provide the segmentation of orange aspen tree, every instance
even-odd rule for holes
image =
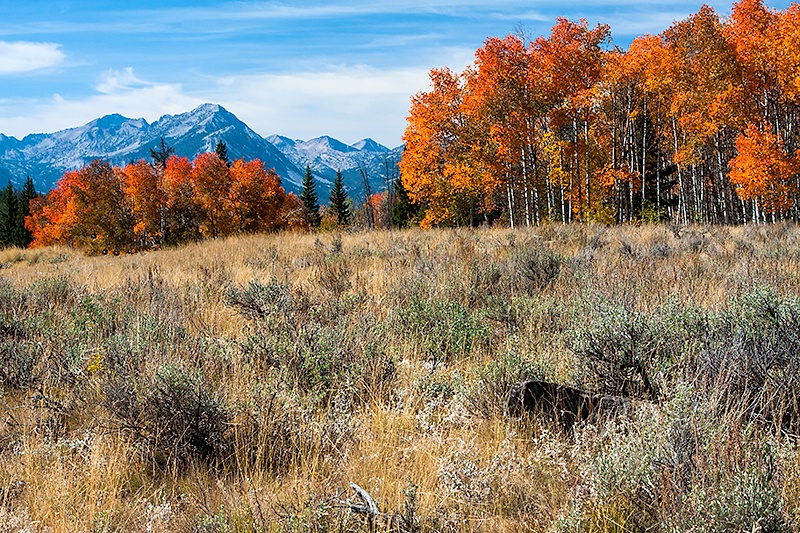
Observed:
[[[191,175],[191,179],[196,196],[197,203],[201,210],[200,232],[203,236],[216,237],[230,235],[234,229],[233,203],[230,195],[232,183],[230,169],[219,157],[216,153],[211,152],[198,155],[194,160]]]
[[[166,211],[165,234],[164,238],[167,244],[175,244],[197,240],[201,237],[199,226],[200,226],[201,211],[196,199],[195,187],[192,181],[192,165],[186,157],[180,157],[173,155],[167,159],[163,175],[162,185],[165,196]]]
[[[797,158],[790,158],[784,153],[781,140],[766,127],[760,128],[750,123],[744,133],[738,136],[735,143],[738,155],[730,161],[730,180],[736,187],[736,191],[743,200],[756,200],[763,211],[768,214],[783,213],[792,208],[797,194],[796,185],[796,176],[799,170]]]
[[[605,25],[599,25],[590,30],[585,19],[577,23],[560,17],[548,38],[540,37],[532,45],[539,55],[541,68],[540,75],[549,94],[548,98],[556,104],[549,114],[550,130],[558,131],[562,141],[567,141],[562,150],[566,161],[564,167],[568,169],[569,181],[565,195],[577,220],[584,221],[591,218],[591,214],[605,200],[593,186],[592,176],[601,168],[594,156],[597,143],[593,136],[593,128],[599,95],[599,83],[605,57],[602,47],[610,39],[610,28]]]
[[[786,11],[778,13],[776,17],[776,24],[770,40],[771,57],[776,67],[776,73],[781,91],[795,106],[800,104],[800,53],[797,52],[800,48],[800,4],[794,2]]]
[[[475,150],[477,129],[469,120],[462,107],[464,90],[461,76],[445,68],[432,70],[430,74],[433,89],[429,92],[421,92],[413,97],[407,127],[403,136],[406,147],[400,167],[403,184],[411,201],[425,207],[425,215],[420,226],[427,227],[439,224],[453,224],[474,223],[477,215],[491,209],[491,197],[493,192],[485,187],[485,179],[488,174]]]
[[[96,160],[79,170],[68,172],[60,179],[55,189],[40,201],[32,204],[31,214],[25,225],[33,234],[34,240],[31,246],[44,246],[52,244],[66,244],[83,248],[90,253],[120,252],[130,250],[132,246],[131,218],[125,208],[125,199],[122,180],[107,162]]]
[[[53,189],[45,195],[33,199],[30,204],[30,214],[25,220],[25,226],[32,234],[33,239],[30,247],[34,248],[62,244],[70,244],[70,238],[71,232],[77,221],[76,207],[72,188],[70,184],[76,177],[77,171],[72,171],[64,174]]]
[[[633,221],[636,213],[635,200],[642,184],[642,172],[636,170],[640,159],[637,153],[639,133],[643,134],[648,122],[644,113],[641,87],[642,73],[638,54],[616,50],[607,54],[600,83],[602,125],[605,125],[599,131],[606,154],[604,165],[596,174],[596,181],[599,187],[607,191],[606,196],[613,200],[616,222]]]
[[[260,160],[245,161],[238,158],[230,167],[231,184],[230,197],[234,212],[234,224],[238,232],[251,233],[275,230],[283,225],[280,216],[281,208],[285,200],[285,192],[276,173],[272,170],[266,171],[263,164]]]
[[[165,205],[165,200],[159,177],[152,165],[143,160],[127,165],[120,171],[124,186],[125,200],[132,217],[134,238],[138,249],[153,249],[158,248],[163,240],[163,225],[162,216]]]
[[[663,36],[674,58],[672,77],[675,83],[671,98],[670,114],[675,142],[673,160],[678,165],[682,183],[681,198],[685,221],[729,222],[733,217],[733,190],[726,175],[735,135],[736,119],[731,113],[731,103],[737,100],[738,61],[733,49],[725,38],[721,21],[712,8],[704,5],[698,13],[670,27]]]
[[[514,227],[518,220],[526,225],[539,224],[543,219],[540,198],[545,196],[542,160],[540,152],[540,135],[544,127],[546,106],[537,90],[536,79],[531,73],[532,62],[529,51],[517,36],[509,36],[504,39],[490,38],[476,53],[474,75],[469,78],[464,107],[484,134],[477,139],[484,141],[483,146],[476,147],[486,163],[485,190],[505,190],[505,208],[509,226]]]
[[[742,130],[747,123],[765,121],[769,122],[775,111],[779,96],[778,72],[775,54],[775,44],[771,38],[777,25],[777,13],[765,8],[761,0],[741,0],[733,5],[732,15],[725,25],[724,30],[725,37],[732,47],[738,61],[738,83],[733,86],[739,91],[731,101],[731,113],[733,121]]]

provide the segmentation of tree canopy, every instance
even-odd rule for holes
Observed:
[[[553,221],[592,221],[606,223],[666,219],[681,223],[700,222],[738,223],[800,217],[800,156],[800,104],[798,48],[800,41],[800,7],[793,5],[782,11],[770,10],[759,0],[741,0],[733,5],[732,16],[724,20],[708,5],[657,35],[636,38],[627,51],[611,46],[609,27],[559,19],[549,34],[526,43],[519,37],[489,38],[476,53],[474,63],[460,74],[443,67],[430,71],[431,89],[413,96],[403,139],[407,147],[400,165],[403,185],[410,199],[424,208],[422,226],[479,223],[500,215],[511,227]]]

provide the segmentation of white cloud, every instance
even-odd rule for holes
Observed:
[[[135,75],[132,67],[128,67],[120,71],[111,69],[102,74],[99,78],[95,88],[99,93],[110,95],[121,94],[143,89],[148,88],[156,87],[157,84],[140,79]]]
[[[14,42],[0,41],[0,75],[18,74],[56,66],[63,62],[66,56],[60,49],[61,45],[54,43],[18,41]]]
[[[121,71],[108,71],[101,76],[95,88],[99,92],[82,99],[67,98],[57,93],[45,100],[0,100],[0,120],[2,124],[2,133],[20,138],[30,133],[48,133],[82,125],[94,119],[108,114],[117,113],[133,118],[143,117],[151,122],[164,114],[182,113],[204,102],[203,100],[187,95],[180,84],[169,84],[149,82],[136,77],[132,69],[128,68]]]
[[[307,139],[322,135],[330,135],[350,144],[367,136],[389,146],[398,146],[404,129],[412,95],[429,87],[427,69],[402,69],[382,70],[362,66],[343,68],[332,68],[322,72],[309,72],[239,76],[220,79],[218,88],[212,96],[261,135],[279,134],[294,138]]]
[[[51,132],[82,125],[105,114],[117,113],[133,118],[142,117],[151,122],[165,114],[184,113],[205,102],[220,103],[261,135],[280,134],[295,138],[307,139],[328,134],[345,142],[354,142],[368,136],[388,146],[397,146],[404,130],[412,94],[429,88],[428,70],[424,68],[384,70],[363,66],[353,67],[332,67],[320,72],[249,75],[204,80],[205,87],[189,90],[181,84],[166,84],[139,79],[131,68],[107,71],[98,78],[95,95],[82,99],[67,98],[57,94],[43,101],[0,100],[0,132],[20,138],[32,132]]]

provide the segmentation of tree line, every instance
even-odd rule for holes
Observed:
[[[422,226],[472,224],[500,219],[511,226],[540,224],[548,221],[620,223],[641,220],[669,220],[679,223],[747,223],[800,218],[800,83],[800,6],[794,4],[782,12],[765,7],[761,0],[739,0],[726,20],[707,6],[659,34],[636,38],[627,51],[610,45],[610,27],[559,19],[549,35],[526,43],[522,37],[491,38],[477,51],[474,63],[460,74],[443,67],[430,71],[431,90],[414,95],[403,139],[407,147],[400,165],[403,185],[411,202],[423,209]]]
[[[113,166],[106,161],[96,160],[83,168],[65,173],[50,192],[31,201],[30,214],[25,220],[25,226],[32,234],[32,247],[64,244],[84,249],[90,253],[127,252],[156,249],[206,238],[222,237],[234,234],[275,231],[283,228],[307,226],[303,204],[296,195],[286,193],[279,176],[272,170],[266,169],[260,160],[228,160],[226,146],[220,141],[215,151],[198,155],[193,161],[175,155],[162,139],[159,147],[151,149],[152,163],[142,160],[123,166]]]
[[[60,244],[79,248],[91,253],[114,253],[153,250],[208,238],[291,229],[346,229],[356,224],[366,227],[389,227],[393,225],[408,225],[411,215],[401,210],[393,218],[389,208],[402,208],[403,202],[388,202],[387,198],[396,196],[394,188],[366,196],[360,210],[356,209],[344,186],[342,172],[337,172],[328,206],[320,206],[311,167],[306,166],[301,195],[287,193],[275,169],[266,169],[260,159],[229,161],[226,144],[220,140],[214,151],[200,154],[192,161],[185,157],[178,157],[162,138],[159,145],[150,150],[151,163],[144,159],[121,166],[112,166],[108,161],[96,160],[77,170],[66,172],[47,195],[37,197],[30,177],[21,193],[15,193],[10,185],[0,198],[0,246],[36,247]],[[6,219],[14,221],[14,230],[9,229],[6,240]],[[402,189],[399,177],[395,184]]]

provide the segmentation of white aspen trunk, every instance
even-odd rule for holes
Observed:
[[[510,228],[514,229],[514,220],[513,197],[513,193],[511,184],[510,179],[507,179],[506,185],[507,191],[508,212],[509,220],[509,224]]]
[[[642,148],[641,165],[641,171],[642,181],[641,194],[642,208],[644,210],[646,194],[646,153],[647,131],[647,123],[646,119],[647,111],[647,100],[645,96],[643,104],[643,128],[641,148]]]
[[[530,227],[530,205],[528,191],[528,173],[527,168],[526,155],[524,146],[521,151],[521,164],[522,170],[523,190],[525,213],[525,223],[526,227]]]

